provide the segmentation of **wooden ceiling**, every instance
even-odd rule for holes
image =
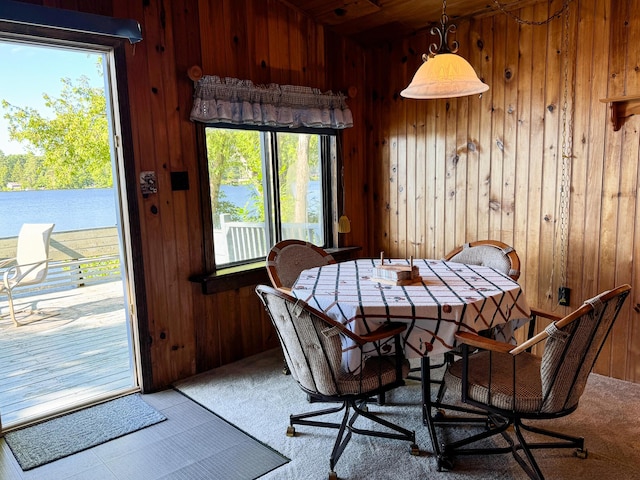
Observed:
[[[289,4],[308,14],[320,23],[329,26],[337,32],[363,45],[371,45],[395,38],[402,38],[424,29],[440,21],[443,5],[441,0],[284,0]],[[497,10],[494,0],[447,0],[446,12],[451,20],[473,16],[492,14]],[[535,2],[531,0],[500,0],[501,5],[510,10]]]

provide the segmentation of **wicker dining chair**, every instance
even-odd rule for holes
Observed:
[[[270,249],[266,262],[266,266],[269,278],[273,287],[286,292],[290,291],[302,271],[307,269],[336,263],[332,255],[321,248],[309,242],[295,239],[289,239],[278,242]],[[290,369],[285,359],[282,372],[286,375],[290,374]]]
[[[444,260],[473,265],[481,265],[491,267],[506,274],[517,281],[520,275],[520,260],[514,248],[500,241],[494,240],[480,240],[462,245],[449,252],[444,258]]]
[[[480,241],[470,242],[455,248],[445,255],[444,260],[471,265],[487,266],[495,269],[509,276],[516,282],[520,275],[520,260],[514,248],[500,241],[494,240],[478,240]],[[439,369],[448,364],[452,363],[455,355],[461,353],[458,348],[446,353],[444,359],[441,363],[432,364],[431,368],[435,370]],[[422,373],[420,367],[412,367],[410,379],[421,381]],[[528,339],[534,334],[535,322],[529,322]],[[482,333],[486,336],[493,337],[495,332],[489,330]],[[438,380],[431,380],[434,384],[442,383]]]
[[[255,289],[267,311],[275,328],[293,377],[303,391],[323,402],[337,402],[338,406],[290,416],[290,424],[287,430],[287,436],[295,436],[295,425],[337,429],[338,433],[329,460],[330,469],[329,480],[337,480],[335,466],[353,434],[409,441],[411,445],[411,454],[418,455],[419,451],[415,441],[415,433],[391,422],[369,411],[365,403],[370,397],[385,393],[403,385],[408,371],[408,364],[402,353],[400,336],[407,329],[405,324],[386,323],[374,331],[365,335],[356,335],[343,325],[302,301],[269,286],[260,285]],[[349,337],[361,351],[365,363],[359,373],[349,373],[342,366],[342,337]],[[375,356],[365,359],[361,347],[368,342],[392,342],[395,346],[395,354]],[[377,430],[355,426],[359,417],[363,417],[379,425]],[[341,422],[322,421],[317,417],[344,411]]]
[[[575,448],[577,457],[586,458],[587,454],[582,437],[577,437],[533,426],[532,422],[563,417],[575,411],[586,386],[587,379],[631,289],[630,285],[623,285],[588,300],[579,308],[563,318],[533,309],[535,315],[553,320],[543,331],[515,348],[512,344],[499,342],[467,332],[461,332],[456,336],[463,345],[462,358],[447,367],[444,378],[448,392],[457,394],[461,402],[475,411],[480,416],[475,419],[446,414],[450,406],[434,402],[428,404],[428,424],[439,468],[452,469],[455,458],[464,455],[487,455],[511,453],[531,479],[542,480],[544,476],[532,453],[534,449]],[[453,442],[438,443],[435,426],[452,427],[463,425],[467,428],[472,423],[482,425],[482,431]],[[482,447],[478,442],[494,436],[505,439],[506,446]],[[522,430],[546,437],[553,441],[527,441]],[[536,356],[528,351],[532,346],[545,341],[542,356]]]
[[[321,248],[309,242],[293,239],[280,241],[272,247],[267,257],[266,265],[269,277],[274,288],[280,289],[286,291],[291,289],[301,272],[306,269],[336,263],[332,255]]]
[[[467,243],[452,250],[444,258],[444,260],[471,265],[479,265],[491,267],[507,275],[515,281],[519,280],[520,274],[520,259],[515,249],[505,243],[495,240],[481,240],[473,242]],[[532,338],[535,328],[535,322],[530,320],[527,338]],[[487,336],[496,337],[497,332],[488,331],[483,333]],[[503,325],[497,329],[500,329],[502,334],[506,334],[512,337],[511,330],[502,331]],[[510,338],[511,342],[515,342],[515,338]]]

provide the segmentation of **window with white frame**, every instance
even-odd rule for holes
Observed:
[[[333,195],[331,171],[335,171],[336,147],[336,133],[329,130],[315,131],[308,129],[291,130],[234,128],[227,126],[207,126],[203,128],[209,189],[210,209],[215,268],[219,269],[263,260],[272,246],[280,240],[297,238],[322,247],[330,246]]]

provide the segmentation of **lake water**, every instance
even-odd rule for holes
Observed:
[[[58,232],[101,227],[111,227],[116,225],[116,198],[114,189],[82,189],[80,190],[50,190],[12,191],[0,192],[0,238],[17,236],[23,223],[55,223],[54,231]]]
[[[77,190],[43,190],[21,191],[0,191],[0,238],[17,236],[23,223],[55,223],[54,232],[116,226],[116,202],[115,189],[79,189]],[[235,186],[225,186],[221,187],[225,193],[224,199],[240,207],[250,208],[252,191],[251,187]]]
[[[55,223],[54,232],[66,231],[115,226],[117,221],[116,210],[116,194],[114,189],[79,189],[77,190],[42,190],[20,191],[0,191],[0,238],[17,236],[23,223]],[[220,186],[224,194],[223,199],[235,205],[251,211],[255,209],[252,202],[255,194],[253,187],[247,186]],[[318,208],[320,200],[320,182],[310,182],[310,187],[308,200],[311,209]]]

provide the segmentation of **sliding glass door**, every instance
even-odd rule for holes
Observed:
[[[49,247],[48,273],[41,283],[13,289],[16,325],[10,317],[8,297],[0,292],[0,419],[4,430],[139,389],[135,299],[135,286],[132,280],[128,216],[115,82],[116,75],[113,48],[15,36],[3,36],[0,31],[0,64],[13,66],[4,70],[0,83],[0,260],[15,257],[19,232],[24,224],[53,223],[54,227]]]

